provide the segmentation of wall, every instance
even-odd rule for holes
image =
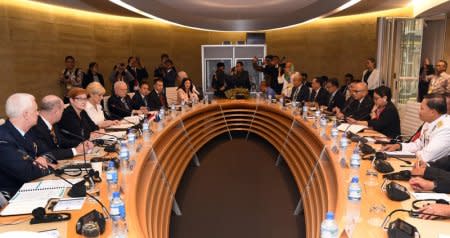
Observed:
[[[285,56],[294,63],[297,71],[307,72],[310,79],[316,76],[325,75],[343,80],[345,73],[351,73],[357,78],[361,78],[367,57],[376,57],[377,43],[377,27],[376,23],[377,17],[392,16],[404,17],[412,14],[412,8],[402,8],[379,12],[351,16],[328,18],[322,19],[295,27],[286,29],[269,31],[266,36],[268,48],[268,53],[276,52],[279,56]]]
[[[153,20],[111,16],[51,6],[39,3],[19,0],[0,0],[0,77],[0,116],[4,116],[4,102],[9,95],[15,92],[26,92],[34,94],[38,98],[51,93],[61,95],[61,90],[57,78],[64,65],[64,56],[71,55],[76,57],[78,66],[85,70],[89,62],[96,61],[105,77],[109,76],[112,66],[120,62],[126,62],[129,55],[139,55],[150,73],[159,63],[159,57],[162,52],[168,53],[175,62],[177,69],[187,71],[196,84],[201,84],[201,58],[200,45],[205,44],[219,44],[224,40],[236,41],[245,39],[245,33],[213,32],[200,31],[170,25]],[[329,18],[286,29],[269,31],[266,36],[269,53],[286,56],[294,62],[296,66],[312,75],[343,76],[347,71],[359,75],[362,70],[364,59],[375,54],[376,46],[376,17],[384,15],[411,15],[411,9],[401,9],[349,17]],[[108,81],[107,89],[111,88]]]

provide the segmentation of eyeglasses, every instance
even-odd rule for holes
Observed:
[[[83,97],[75,97],[74,100],[81,101],[87,101],[87,98]]]

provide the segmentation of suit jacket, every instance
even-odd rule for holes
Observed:
[[[235,87],[238,88],[247,88],[250,92],[251,88],[251,85],[249,77],[249,75],[248,71],[243,70],[240,74],[233,75]]]
[[[297,90],[298,87],[294,87],[292,89],[290,97],[291,101],[295,101],[300,102],[308,101],[310,92],[308,87],[305,85],[303,84],[299,86],[300,88],[296,95],[295,94]],[[295,96],[295,99],[294,97]]]
[[[125,117],[130,116],[131,116],[133,107],[132,101],[128,95],[125,96],[125,103],[122,102],[120,97],[116,96],[117,95],[112,95],[108,100],[107,104],[110,113],[110,117],[116,119],[120,120]]]
[[[143,99],[142,96],[139,92],[136,92],[132,98],[131,100],[132,102],[132,108],[136,110],[140,109],[142,107],[147,107],[148,109],[149,104],[149,100],[148,96],[145,96]]]
[[[362,102],[354,100],[353,98],[350,98],[346,104],[346,105],[342,111],[345,116],[354,118],[356,120],[366,120],[366,121],[370,119],[370,114],[373,107],[373,101],[369,95],[365,95],[367,97],[363,98]]]
[[[1,156],[0,163],[0,191],[7,191],[12,197],[24,183],[31,181],[38,178],[50,174],[47,169],[41,169],[37,166],[33,164],[33,162],[37,155],[37,148],[33,143],[32,139],[28,135],[22,136],[19,131],[15,128],[8,119],[0,128],[0,152]]]
[[[318,94],[316,97],[316,93],[313,89],[311,92],[310,97],[310,102],[316,102],[320,105],[318,106],[327,105],[328,105],[329,98],[329,94],[325,89],[321,87],[318,92]]]
[[[330,95],[327,106],[327,111],[331,111],[330,112],[334,109],[333,108],[337,107],[341,110],[344,108],[345,104],[345,96],[343,95],[338,91],[336,91],[334,95]]]
[[[388,102],[388,103],[385,108],[380,114],[378,118],[379,119],[373,119],[368,121],[368,126],[372,127],[375,130],[389,137],[394,138],[400,135],[400,118],[397,110],[395,106],[392,102]]]
[[[163,92],[162,96],[163,98],[163,102],[162,104],[160,98],[155,90],[152,90],[150,94],[149,95],[149,107],[151,111],[160,110],[162,106],[163,107],[167,108],[168,106],[166,95]]]
[[[88,73],[84,75],[82,83],[82,87],[85,88],[91,83],[94,82],[94,75],[92,73]],[[104,87],[104,79],[102,74],[97,74],[98,78],[100,84]]]
[[[61,120],[56,124],[60,129],[64,129],[72,133],[84,138],[84,140],[88,140],[90,137],[90,133],[99,129],[99,127],[92,121],[88,115],[83,109],[80,114],[80,118],[76,113],[74,108],[70,104],[64,111]],[[76,138],[75,136],[67,135],[61,133],[62,138],[61,141],[61,146],[64,148],[70,148],[75,147],[80,144],[83,140],[80,138]]]
[[[450,193],[450,160],[449,156],[445,156],[445,157],[429,163],[430,166],[425,168],[424,175],[423,177],[428,180],[430,180],[434,181],[436,186],[433,190],[434,192],[441,193]]]
[[[58,160],[70,158],[74,156],[71,148],[64,148],[60,147],[60,141],[62,137],[57,124],[53,125],[53,126],[58,143],[55,143],[51,134],[51,132],[41,117],[39,115],[37,124],[26,133],[31,136],[37,145],[39,154],[50,153]]]

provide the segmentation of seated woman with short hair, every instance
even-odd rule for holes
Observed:
[[[367,121],[358,121],[352,118],[347,118],[347,122],[352,124],[356,124],[368,126],[381,133],[389,137],[394,138],[400,136],[400,119],[399,114],[395,106],[391,101],[392,96],[391,89],[385,86],[380,86],[374,90],[374,94],[373,98],[374,102],[374,106],[371,112],[371,119]]]
[[[187,78],[184,78],[181,83],[177,90],[177,101],[179,105],[182,101],[186,102],[191,101],[197,101],[199,100],[198,96],[193,90],[193,85],[191,79]]]
[[[87,101],[85,110],[90,118],[97,126],[101,128],[105,128],[119,123],[119,121],[115,120],[106,120],[104,112],[101,104],[104,95],[106,91],[104,87],[100,83],[96,82],[91,82],[86,88],[86,92],[88,96],[88,101]]]
[[[84,109],[85,109],[88,100],[86,90],[81,88],[76,87],[70,90],[67,95],[69,98],[70,104],[64,111],[61,119],[58,123],[58,125],[61,130],[63,129],[78,136],[64,134],[65,138],[63,147],[67,147],[69,148],[74,147],[81,143],[82,141],[96,138],[101,135],[95,133],[99,128],[90,118]]]

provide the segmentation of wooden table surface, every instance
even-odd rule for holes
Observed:
[[[127,220],[130,237],[168,238],[171,211],[177,188],[184,171],[195,154],[202,146],[217,135],[234,131],[246,131],[259,135],[277,148],[290,169],[303,200],[307,237],[320,237],[320,224],[327,211],[334,211],[341,231],[344,229],[347,191],[349,176],[349,168],[341,168],[338,157],[331,149],[332,141],[320,136],[320,129],[314,128],[312,120],[304,121],[297,112],[276,104],[252,100],[219,100],[207,105],[199,104],[180,112],[171,112],[162,123],[153,123],[151,127],[154,133],[148,142],[141,137],[136,141],[141,149],[130,158],[136,162],[136,166],[128,176],[119,177],[123,185],[123,198],[126,202]],[[360,172],[361,185],[363,189],[361,207],[361,218],[356,227],[352,237],[387,237],[386,232],[378,226],[371,225],[378,217],[383,219],[391,211],[398,208],[411,209],[412,199],[402,202],[396,202],[389,200],[380,187],[383,182],[380,173],[377,179],[378,187],[366,186],[366,172],[371,166],[368,161],[362,161]],[[88,199],[81,210],[72,212],[72,219],[66,222],[32,225],[27,224],[32,216],[0,217],[0,224],[23,222],[16,225],[0,225],[0,232],[19,230],[37,231],[53,229],[58,229],[62,237],[81,237],[75,233],[75,225],[79,217],[94,209],[101,210],[99,205]],[[398,217],[403,219],[417,227],[422,237],[438,237],[438,234],[450,234],[449,221],[426,221],[407,217],[403,212],[392,216],[392,221]],[[96,186],[100,186],[100,199],[109,208],[106,191],[106,181]],[[381,214],[368,211],[373,204],[383,204],[387,211]],[[106,232],[100,237],[109,237],[111,225],[108,220]],[[401,161],[388,159],[398,171]],[[355,145],[353,142],[347,149],[348,159]],[[325,145],[326,150],[322,159],[317,160]],[[376,135],[377,133],[365,131],[365,135]],[[325,133],[330,134],[330,124]],[[310,189],[305,188],[310,181]],[[314,171],[311,181],[309,175]],[[403,183],[409,190],[409,184]]]

